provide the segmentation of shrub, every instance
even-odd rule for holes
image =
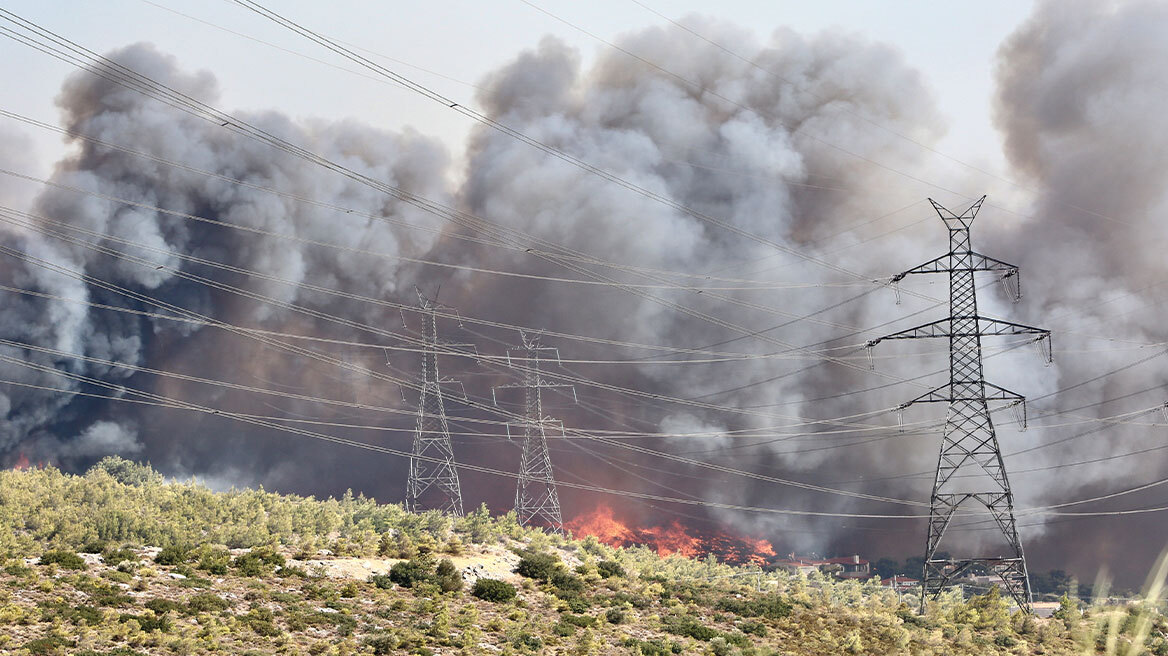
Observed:
[[[143,603],[144,607],[152,611],[157,615],[163,615],[171,611],[182,612],[185,607],[181,604],[171,600],[159,598],[155,598]]]
[[[623,611],[617,608],[611,608],[606,611],[605,616],[606,621],[612,624],[620,624],[626,619]]]
[[[188,612],[193,614],[204,612],[217,612],[227,609],[230,605],[227,601],[215,594],[210,592],[205,592],[193,596],[188,600],[187,605]]]
[[[21,577],[29,576],[33,573],[33,569],[25,566],[19,563],[12,563],[4,566],[4,572],[12,576]]]
[[[543,641],[539,637],[527,632],[520,632],[513,637],[511,641],[513,646],[519,649],[523,649],[535,651],[541,649],[543,645]]]
[[[300,567],[286,565],[279,568],[275,571],[276,576],[284,578],[294,577],[293,576],[305,579],[309,578],[309,573],[304,569]]]
[[[693,618],[685,616],[681,617],[673,617],[666,621],[663,628],[667,632],[704,641],[709,641],[719,635],[717,631],[703,625]]]
[[[566,602],[572,613],[583,613],[591,606],[587,599],[580,595],[572,593],[561,593],[558,596]]]
[[[744,600],[729,598],[719,599],[715,604],[715,609],[732,613],[745,617],[762,617],[767,619],[776,620],[784,618],[790,615],[792,608],[791,604],[778,595],[770,595],[758,599]]]
[[[528,552],[523,554],[519,563],[514,571],[524,577],[548,582],[560,569],[560,561],[554,554]]]
[[[682,653],[683,649],[681,645],[675,642],[666,643],[662,640],[658,640],[642,641],[631,637],[623,641],[622,645],[630,649],[633,654],[639,654],[642,656],[669,656]]]
[[[171,628],[171,622],[169,618],[165,616],[159,616],[152,614],[135,615],[131,614],[122,614],[119,618],[119,623],[125,623],[132,620],[137,622],[143,631],[149,633],[157,630],[163,633],[169,632]]]
[[[584,591],[585,587],[583,580],[577,576],[561,571],[556,571],[551,576],[550,583],[559,590],[566,592],[577,593]]]
[[[378,636],[368,637],[364,642],[366,647],[370,648],[375,656],[381,656],[391,654],[396,650],[400,642],[394,635],[380,635]]]
[[[275,637],[281,634],[280,629],[275,625],[273,613],[269,610],[264,608],[254,608],[247,614],[239,619],[251,628],[256,634],[266,637]]]
[[[438,565],[435,574],[435,582],[443,592],[453,592],[462,590],[463,584],[462,577],[450,559],[443,559]]]
[[[148,465],[141,465],[117,456],[109,456],[96,463],[88,472],[103,472],[109,475],[123,485],[141,486],[150,483],[160,483],[164,481],[164,477],[156,472]]]
[[[258,547],[235,558],[232,564],[241,575],[259,577],[276,568],[283,567],[286,561],[283,556],[270,547]]]
[[[339,595],[344,598],[351,598],[356,597],[359,592],[359,590],[355,582],[350,581],[340,588]]]
[[[132,549],[120,549],[108,547],[100,553],[103,561],[103,562],[109,565],[115,566],[127,561],[134,562],[138,560],[137,554]]]
[[[594,626],[596,623],[596,618],[584,615],[563,614],[560,621],[577,627],[586,628]]]
[[[374,574],[369,577],[368,582],[372,583],[376,588],[383,589],[389,589],[393,587],[393,582],[389,576],[380,574]]]
[[[620,564],[614,561],[608,560],[597,562],[597,571],[602,578],[622,577],[626,576],[626,572]]]
[[[201,551],[197,566],[198,569],[206,571],[211,574],[223,576],[227,574],[229,565],[231,561],[230,553],[225,550],[217,550],[205,547]]]
[[[75,553],[68,551],[58,550],[60,551],[50,551],[41,556],[40,561],[40,565],[55,564],[67,569],[80,570],[86,568],[85,560]]]
[[[176,583],[179,587],[188,588],[207,588],[211,587],[212,583],[210,580],[195,576],[188,576],[187,578],[178,580]]]
[[[576,627],[561,621],[552,626],[552,631],[554,635],[561,637],[567,637],[573,635],[576,631]]]
[[[183,564],[187,559],[189,550],[184,547],[177,545],[165,546],[154,559],[157,564],[167,566],[173,566]]]
[[[739,628],[743,633],[764,637],[767,635],[767,627],[762,622],[754,621],[745,621],[740,624]]]
[[[24,648],[34,655],[45,655],[57,653],[58,647],[73,647],[75,643],[58,636],[51,636],[32,640],[24,644]]]
[[[425,582],[429,580],[431,576],[430,568],[424,563],[416,558],[410,560],[397,563],[391,568],[389,575],[391,581],[403,587],[410,588],[419,583]]]
[[[516,597],[516,588],[508,583],[494,579],[481,578],[476,581],[472,593],[475,597],[495,603],[506,602]]]

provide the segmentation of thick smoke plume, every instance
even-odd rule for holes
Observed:
[[[882,346],[872,373],[858,344],[880,334],[944,316],[944,284],[914,283],[899,307],[891,290],[870,283],[942,253],[946,234],[922,197],[930,191],[896,171],[919,171],[944,128],[925,82],[893,49],[852,36],[777,31],[764,42],[736,26],[690,17],[693,29],[740,52],[752,65],[673,29],[649,28],[620,37],[621,47],[669,67],[674,76],[610,50],[584,69],[579,54],[550,37],[485,79],[477,105],[493,119],[652,191],[762,238],[754,241],[612,184],[485,127],[471,137],[463,176],[451,176],[450,159],[435,139],[344,122],[297,122],[275,111],[243,117],[261,128],[369,176],[518,231],[528,243],[553,242],[588,257],[650,269],[710,275],[706,280],[583,265],[591,273],[638,287],[556,282],[547,277],[594,279],[526,251],[481,244],[474,233],[364,186],[83,72],[69,78],[58,100],[67,130],[223,177],[168,166],[81,140],[53,176],[59,184],[274,233],[244,233],[49,187],[31,205],[37,215],[136,243],[102,242],[152,263],[132,264],[28,230],[11,228],[4,241],[36,257],[236,325],[337,340],[312,347],[360,366],[417,380],[418,359],[401,341],[201,285],[174,274],[181,270],[383,330],[418,332],[418,315],[325,293],[308,285],[400,303],[415,303],[414,285],[470,318],[610,340],[697,349],[679,354],[546,336],[566,360],[604,360],[607,364],[568,363],[554,371],[660,396],[636,398],[580,384],[579,405],[555,396],[547,410],[578,430],[667,432],[635,443],[687,457],[874,494],[926,502],[937,446],[936,429],[898,433],[890,409],[944,378],[905,381],[944,367],[944,344]],[[1154,299],[1164,264],[1140,228],[1153,228],[1164,197],[1141,172],[1165,167],[1147,82],[1164,76],[1132,53],[1164,49],[1154,38],[1112,38],[1163,17],[1151,4],[1104,11],[1085,4],[1063,13],[1045,5],[1001,50],[998,114],[1012,165],[1036,193],[1033,216],[1014,226],[988,220],[975,226],[975,247],[1023,266],[1027,303],[1012,308],[994,287],[982,293],[989,313],[1085,334],[1108,333],[1149,342],[1164,340],[1140,305]],[[87,307],[77,300],[155,312],[105,289],[8,258],[2,263],[5,283],[54,297],[4,294],[3,337],[98,359],[267,388],[274,396],[233,391],[25,349],[4,348],[4,356],[227,410],[332,424],[321,431],[408,450],[413,394],[349,371],[289,355],[216,328]],[[216,485],[257,484],[305,493],[336,493],[349,487],[391,502],[402,497],[406,463],[200,415],[8,385],[0,450],[79,469],[106,452],[148,459],[170,474],[202,476]],[[583,440],[554,441],[553,458],[563,480],[748,506],[900,514],[922,509],[808,492],[686,466]],[[690,509],[693,519],[732,523],[751,535],[771,535],[781,548],[905,556],[917,552],[920,522],[821,519]],[[1056,369],[1043,369],[1027,351],[1010,351],[986,366],[1002,385],[1035,397],[1132,359],[1126,351],[1061,357]],[[214,106],[217,92],[212,74],[190,73],[149,45],[113,52],[114,59]],[[1101,465],[1072,485],[1056,470],[1015,476],[1021,506],[1052,502],[1111,486]],[[501,427],[487,425],[488,436],[456,435],[458,458],[514,471],[519,452],[499,447]],[[471,398],[490,399],[489,386],[515,381],[496,365],[450,358],[443,372],[461,377]],[[495,356],[520,339],[514,331],[448,321],[444,335]],[[463,496],[503,510],[512,496],[500,479],[466,473]],[[0,362],[4,379],[63,390],[109,393],[47,373]],[[1040,405],[1042,410],[1089,404],[1117,394],[1117,375]],[[1130,438],[1119,429],[1070,442],[1078,456],[1103,453]],[[1001,433],[1007,451],[1052,441],[1073,428]],[[293,394],[378,405],[404,414],[332,407],[289,397]],[[1071,458],[1050,447],[1016,460],[1030,468]],[[526,279],[436,267],[400,257],[526,274]],[[566,515],[594,507],[600,497],[564,492]],[[1160,383],[1152,367],[1132,372],[1122,391]],[[743,355],[727,363],[665,364],[651,360],[712,359],[706,351]],[[259,273],[263,278],[183,260],[185,254]],[[275,234],[381,253],[381,257],[325,248]],[[905,420],[933,427],[940,415],[915,408]],[[1128,121],[1101,105],[1129,97]],[[622,503],[634,522],[662,511]],[[1083,46],[1080,23],[1100,34],[1096,49]],[[781,244],[819,262],[780,253],[760,240]],[[450,401],[455,416],[491,418]],[[1056,344],[1087,350],[1092,342],[1068,337]],[[482,424],[455,422],[456,432],[482,432]],[[774,281],[761,290],[728,279]],[[1101,405],[1081,412],[1107,416],[1115,408]],[[944,197],[956,209],[969,199]],[[1039,546],[1055,565],[1055,548]]]
[[[1052,326],[1067,353],[1058,364],[1058,388],[1072,388],[1038,405],[1042,409],[1078,410],[1052,423],[1073,423],[1075,418],[1109,417],[1165,402],[1163,344],[1168,338],[1162,312],[1168,261],[1164,259],[1165,213],[1168,208],[1168,120],[1161,108],[1168,97],[1168,71],[1160,64],[1168,54],[1162,35],[1168,27],[1168,6],[1160,2],[1040,2],[1031,17],[1002,46],[998,56],[996,118],[1015,177],[1034,192],[1033,203],[1014,229],[996,235],[997,247],[1028,266],[1028,309]],[[1155,480],[1164,474],[1163,415],[1157,412],[1105,426],[1087,423],[1038,432],[1035,443],[1085,435],[1013,460],[1016,469],[1095,460],[1079,466],[1018,475],[1026,498],[1053,503]],[[1068,566],[1087,572],[1102,562],[1149,564],[1168,538],[1156,513],[1124,520],[1054,521],[1039,543],[1041,550],[1058,551]],[[1163,505],[1154,493],[1122,499],[1106,506],[1078,507],[1071,510],[1121,509]],[[1073,534],[1077,549],[1065,550],[1066,540]],[[1137,542],[1124,537],[1135,530],[1144,538]],[[1113,457],[1150,449],[1137,457]]]

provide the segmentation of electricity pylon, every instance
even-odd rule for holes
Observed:
[[[560,362],[558,349],[540,346],[537,338],[521,333],[522,345],[507,350],[508,366],[515,368],[512,352],[523,352],[523,383],[499,385],[491,390],[497,404],[496,390],[522,388],[525,392],[525,419],[520,422],[508,422],[507,429],[510,438],[512,426],[521,427],[523,432],[522,454],[515,501],[515,507],[519,523],[524,526],[534,524],[544,526],[553,533],[564,532],[558,493],[547,443],[547,432],[557,430],[563,435],[562,423],[543,414],[542,390],[557,388],[571,388],[575,400],[575,389],[573,385],[549,382],[540,376],[540,361]],[[545,353],[553,354],[551,358],[540,357]]]
[[[1014,301],[1019,300],[1018,267],[980,254],[971,250],[970,227],[984,200],[984,196],[958,216],[929,199],[950,233],[950,252],[892,278],[894,284],[910,274],[948,273],[950,282],[950,317],[869,341],[869,349],[882,340],[948,337],[950,348],[950,382],[900,406],[900,410],[919,402],[947,402],[948,410],[930,504],[930,515],[922,577],[921,612],[929,596],[936,598],[951,581],[979,565],[999,575],[1019,607],[1028,612],[1032,598],[1022,544],[1019,539],[1013,509],[1013,498],[989,408],[990,401],[1001,401],[1021,410],[1018,421],[1025,428],[1025,397],[984,381],[981,338],[993,335],[1032,335],[1050,362],[1050,331],[978,315],[974,272],[998,272],[1004,284],[1013,281]],[[1005,537],[1012,554],[995,557],[975,557],[952,560],[935,559],[936,550],[957,508],[970,500],[984,505]]]
[[[443,501],[431,507],[456,516],[462,516],[464,512],[459,480],[445,408],[443,384],[458,383],[453,379],[440,377],[438,366],[439,350],[445,351],[466,347],[473,349],[473,345],[448,343],[439,340],[437,330],[437,311],[444,307],[418,293],[419,303],[422,310],[423,327],[422,380],[410,462],[405,505],[407,510],[414,512],[425,510],[423,496],[433,488],[441,495]]]

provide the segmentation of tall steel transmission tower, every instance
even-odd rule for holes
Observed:
[[[519,352],[523,354],[523,383],[499,385],[491,390],[494,398],[497,389],[525,389],[525,420],[508,424],[508,435],[512,426],[522,427],[522,455],[516,493],[515,508],[521,525],[541,525],[556,533],[564,533],[559,499],[546,437],[550,431],[558,431],[563,435],[562,423],[543,414],[542,390],[556,388],[571,388],[575,400],[575,389],[573,385],[549,382],[541,376],[540,363],[544,361],[560,362],[558,349],[539,345],[538,338],[521,333],[522,345],[507,350],[508,366],[516,367],[511,353]],[[552,357],[540,357],[549,353]]]
[[[438,366],[439,349],[446,351],[463,347],[474,348],[473,345],[449,343],[439,340],[437,330],[437,312],[444,307],[418,293],[419,303],[422,310],[423,328],[422,381],[408,477],[405,506],[408,511],[417,512],[432,508],[457,516],[463,516],[463,505],[458,474],[454,459],[450,433],[445,408],[443,385],[458,382],[452,379],[440,377]],[[427,503],[433,496],[441,499],[439,503]]]
[[[950,348],[950,382],[900,406],[900,410],[918,402],[943,402],[949,404],[930,504],[930,516],[922,576],[921,612],[929,596],[936,597],[952,580],[979,566],[999,575],[1019,607],[1029,612],[1031,593],[1022,544],[1019,539],[1013,509],[1013,498],[988,404],[997,400],[1021,410],[1019,420],[1025,428],[1025,397],[985,381],[983,372],[981,340],[983,336],[1032,335],[1050,361],[1050,331],[978,315],[974,272],[999,272],[1003,283],[1014,282],[1014,300],[1019,300],[1018,267],[980,254],[971,250],[970,227],[984,200],[984,195],[959,216],[929,199],[950,233],[950,252],[892,278],[894,284],[910,274],[949,273],[950,288],[950,317],[870,341],[869,348],[882,340],[948,337]],[[1004,556],[936,560],[937,549],[956,510],[968,501],[983,504],[1005,537],[1010,553]]]

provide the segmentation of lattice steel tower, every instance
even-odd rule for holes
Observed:
[[[407,510],[415,512],[433,508],[457,516],[463,516],[463,505],[458,474],[454,458],[444,399],[443,384],[456,383],[453,379],[440,377],[438,367],[439,349],[446,351],[460,347],[473,347],[473,345],[448,343],[439,340],[437,330],[437,311],[443,307],[418,292],[423,322],[422,381],[410,462],[405,505]],[[442,498],[441,503],[427,504],[424,498],[433,487],[434,491],[428,496]]]
[[[522,345],[507,350],[508,365],[516,369],[512,353],[523,352],[523,382],[498,386],[492,389],[493,398],[497,389],[525,389],[525,420],[508,423],[508,435],[511,436],[511,426],[522,427],[522,454],[516,494],[515,507],[520,525],[541,525],[556,533],[564,532],[557,489],[547,443],[548,431],[557,431],[563,435],[562,423],[543,414],[542,390],[556,388],[571,388],[575,399],[574,385],[549,382],[541,376],[540,365],[542,361],[560,362],[557,348],[539,346],[538,338],[521,333]],[[544,353],[551,354],[550,358],[540,357]]]
[[[1014,300],[1019,300],[1018,267],[980,254],[971,250],[970,227],[984,200],[984,196],[958,216],[929,199],[950,233],[950,252],[894,277],[893,284],[913,273],[948,273],[950,282],[950,317],[870,341],[869,348],[882,340],[948,337],[950,348],[950,382],[900,406],[900,410],[918,402],[946,402],[948,409],[933,489],[922,579],[921,612],[929,596],[936,597],[951,581],[979,565],[999,575],[1020,608],[1029,611],[1031,594],[1023,549],[1017,531],[1013,508],[1013,498],[989,408],[990,401],[1004,401],[1020,410],[1019,421],[1025,427],[1025,398],[984,380],[981,337],[993,335],[1033,335],[1050,361],[1050,331],[978,315],[974,272],[999,272],[1003,283],[1014,282]],[[1012,553],[1002,556],[940,560],[934,557],[952,517],[961,505],[973,501],[984,505],[1003,534]]]

